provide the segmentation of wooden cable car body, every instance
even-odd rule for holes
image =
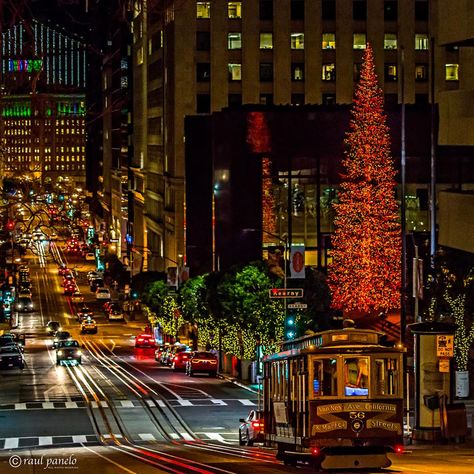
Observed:
[[[281,352],[267,356],[264,360],[264,423],[266,444],[277,446],[277,458],[293,466],[298,460],[307,461],[320,469],[361,469],[390,467],[391,462],[386,453],[399,451],[403,445],[403,355],[405,351],[403,347],[387,347],[380,344],[381,333],[370,330],[349,328],[322,332],[283,343]]]

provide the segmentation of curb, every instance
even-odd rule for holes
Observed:
[[[250,387],[240,382],[236,379],[225,374],[219,373],[218,375],[220,378],[232,383],[253,393],[257,394],[261,394],[261,392]]]

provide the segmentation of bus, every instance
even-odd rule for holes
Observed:
[[[401,344],[391,347],[381,344],[383,333],[367,329],[345,328],[317,333],[282,343],[281,352],[264,357],[263,386],[263,413],[266,445],[277,447],[277,459],[294,466],[299,461],[308,462],[318,469],[378,469],[388,467],[392,464],[386,453],[403,453],[403,360],[405,349]]]

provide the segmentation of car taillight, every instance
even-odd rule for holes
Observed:
[[[251,423],[252,427],[252,428],[257,429],[257,428],[262,429],[263,429],[263,422],[255,421]]]
[[[151,338],[148,340],[153,343],[155,342],[155,339]]]
[[[139,342],[143,342],[143,338],[138,338],[137,341]]]
[[[314,456],[318,456],[320,453],[320,449],[317,447],[313,447],[311,450],[312,455]]]
[[[394,452],[397,454],[403,454],[404,452],[404,446],[402,445],[398,445],[394,446]]]

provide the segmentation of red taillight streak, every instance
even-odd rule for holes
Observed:
[[[396,445],[395,447],[394,445],[394,449],[395,453],[399,454],[403,454],[404,452],[404,446],[400,445]]]
[[[312,455],[317,456],[320,454],[320,449],[317,447],[313,447],[311,451],[312,453]]]

